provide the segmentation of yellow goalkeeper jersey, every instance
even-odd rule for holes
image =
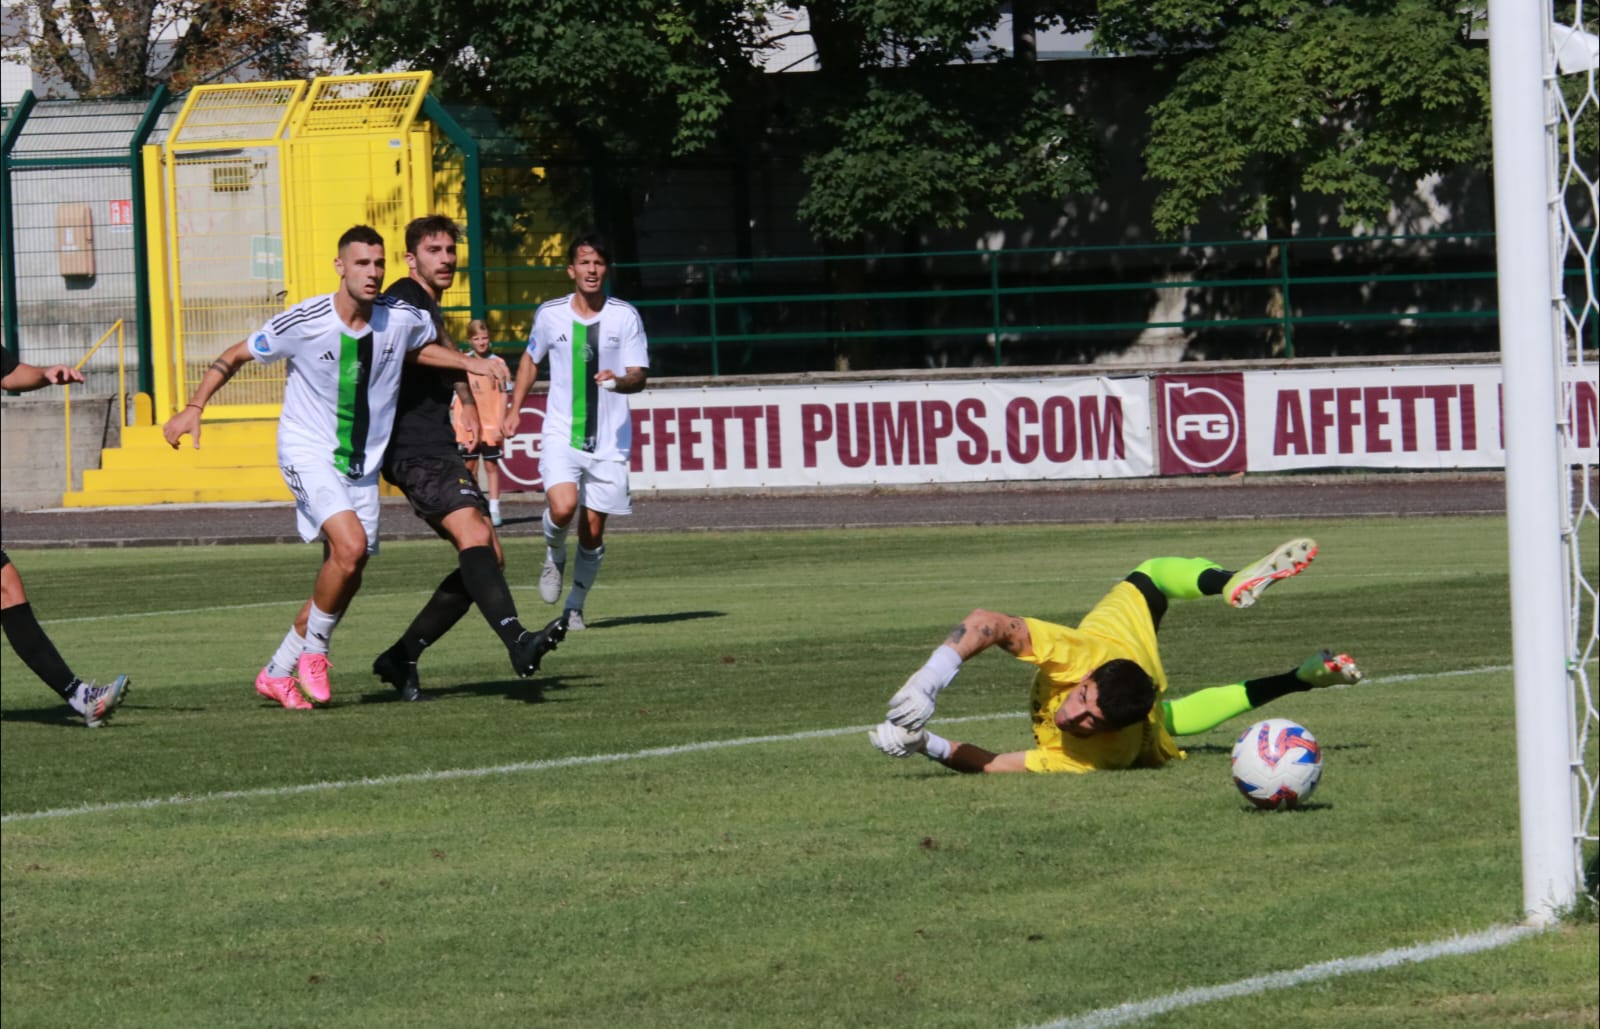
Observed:
[[[1161,701],[1168,685],[1156,642],[1156,634],[1147,603],[1135,586],[1121,581],[1090,612],[1075,629],[1031,618],[1025,619],[1031,636],[1033,654],[1018,659],[1037,666],[1032,686],[1030,711],[1036,747],[1026,752],[1026,767],[1032,772],[1079,772],[1136,767],[1157,767],[1184,756],[1164,727]],[[1055,714],[1072,688],[1098,666],[1115,659],[1133,660],[1150,674],[1156,689],[1156,700],[1145,722],[1080,739],[1063,733],[1055,723]]]

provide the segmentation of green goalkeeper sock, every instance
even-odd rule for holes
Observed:
[[[1207,688],[1176,700],[1163,703],[1163,716],[1166,729],[1172,736],[1187,736],[1204,732],[1227,720],[1252,709],[1245,683]]]
[[[1216,562],[1203,558],[1162,557],[1149,559],[1136,568],[1135,572],[1145,574],[1165,596],[1171,599],[1195,599],[1201,596],[1220,592],[1221,585],[1206,581],[1217,577],[1205,575],[1209,572],[1220,572],[1221,568]],[[1228,579],[1224,572],[1221,577],[1223,584]]]

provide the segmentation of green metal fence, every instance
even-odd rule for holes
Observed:
[[[776,372],[1128,362],[1144,364],[1178,360],[1483,351],[1497,347],[1493,234],[1357,236],[1222,242],[617,263],[612,290],[639,307],[647,322],[656,374],[711,375]],[[491,305],[524,332],[543,295],[522,303]],[[489,266],[487,277],[560,270],[558,265]],[[1568,270],[1577,281],[1586,274],[1581,267]]]
[[[5,227],[0,236],[0,306],[6,345],[31,364],[75,364],[94,340],[120,319],[134,329],[138,389],[149,391],[150,324],[141,149],[155,132],[163,114],[171,115],[166,89],[160,88],[150,100],[38,101],[28,92],[6,121],[0,149],[0,208]],[[117,369],[108,358],[87,366],[89,392],[115,393]]]

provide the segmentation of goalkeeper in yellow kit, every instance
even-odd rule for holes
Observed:
[[[1326,686],[1355,684],[1362,676],[1351,657],[1322,650],[1286,673],[1202,690],[1173,702],[1162,699],[1168,685],[1156,642],[1156,631],[1170,601],[1219,594],[1238,609],[1252,605],[1266,588],[1305,569],[1318,552],[1314,540],[1296,538],[1241,571],[1229,571],[1204,558],[1158,558],[1146,561],[1107,594],[1075,628],[979,609],[970,613],[891,699],[887,720],[869,732],[869,739],[881,752],[900,758],[918,752],[960,772],[1073,772],[1159,766],[1184,756],[1173,737],[1196,734],[1286,694]],[[953,680],[965,660],[995,644],[1036,668],[1029,710],[1036,744],[1032,749],[998,754],[926,731],[938,693]]]

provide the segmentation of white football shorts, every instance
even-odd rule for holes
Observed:
[[[578,486],[581,504],[588,509],[610,515],[631,515],[628,459],[600,458],[572,447],[564,442],[553,442],[547,438],[541,441],[540,470],[541,479],[546,492],[553,484],[572,483]]]
[[[332,516],[342,511],[353,511],[359,518],[367,536],[366,553],[376,554],[379,548],[379,473],[375,471],[359,480],[351,480],[332,466],[323,455],[280,454],[280,471],[297,503],[297,527],[304,542],[313,542],[324,538],[321,527]]]

